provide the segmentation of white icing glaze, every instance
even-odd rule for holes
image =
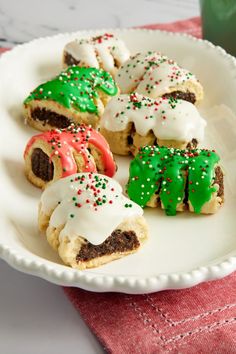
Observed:
[[[59,180],[48,187],[43,193],[41,197],[41,207],[43,212],[48,215],[53,210],[49,225],[56,228],[65,225],[60,234],[60,238],[67,235],[70,238],[81,236],[85,238],[91,243],[96,245],[102,243],[116,228],[123,221],[128,218],[143,215],[143,211],[141,207],[127,198],[123,195],[121,186],[114,180],[104,175],[89,173],[79,173]],[[96,205],[103,199],[107,201],[101,205]],[[129,207],[124,206],[129,204]],[[84,176],[83,180],[80,179]],[[103,190],[103,184],[105,187]]]
[[[204,129],[206,125],[206,121],[201,117],[196,107],[189,102],[182,100],[176,100],[172,98],[160,98],[155,100],[136,93],[129,95],[122,95],[112,98],[109,102],[106,107],[100,123],[102,127],[114,132],[124,130],[130,122],[134,123],[137,134],[138,132],[141,136],[145,136],[151,129],[158,139],[169,140],[184,141],[188,142],[195,138],[199,141],[203,140],[204,134]]]
[[[92,67],[99,68],[101,64],[103,69],[111,73],[114,73],[115,67],[115,62],[120,66],[128,59],[130,55],[129,51],[123,41],[115,37],[111,34],[104,34],[104,35],[88,39],[79,40],[77,39],[71,42],[66,45],[64,50],[74,58],[79,61],[85,65]]]
[[[144,53],[139,53],[127,60],[117,71],[115,79],[122,93],[129,93],[133,91],[154,98],[161,96],[166,93],[170,92],[170,88],[175,87],[187,81],[194,82],[195,85],[200,85],[195,76],[188,71],[182,68],[175,62],[156,52],[146,52]]]

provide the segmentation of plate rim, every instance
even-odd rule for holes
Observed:
[[[66,266],[57,264],[53,262],[40,257],[28,251],[31,256],[26,258],[16,250],[11,248],[0,239],[0,257],[14,268],[25,273],[37,276],[56,284],[64,286],[72,286],[81,288],[87,290],[99,292],[119,292],[133,294],[141,294],[155,292],[163,290],[188,288],[194,286],[203,282],[223,278],[236,270],[236,256],[226,256],[221,258],[218,263],[211,265],[197,267],[187,272],[181,272],[165,273],[154,276],[142,276],[141,278],[132,275],[128,276],[122,275],[111,275],[100,273],[94,273],[93,270],[79,271]],[[51,36],[40,37],[14,47],[0,56],[0,72],[9,56],[13,56],[18,52],[43,41],[82,35],[91,35],[100,32],[130,33],[144,32],[151,35],[159,33],[160,35],[184,38],[188,41],[202,44],[207,49],[211,48],[219,55],[223,56],[236,72],[236,58],[227,53],[223,48],[217,46],[206,40],[197,38],[185,33],[179,33],[157,30],[138,28],[112,28],[108,29],[95,29],[61,33]],[[3,224],[1,217],[0,224]],[[236,75],[232,78],[236,80]],[[56,264],[56,268],[52,266]],[[35,257],[37,259],[30,259]]]

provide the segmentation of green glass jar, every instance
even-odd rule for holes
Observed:
[[[208,40],[215,44],[220,46],[226,50],[229,53],[236,56],[236,0],[200,0],[202,21],[203,38]]]

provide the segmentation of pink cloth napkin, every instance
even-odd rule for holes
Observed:
[[[221,280],[204,283],[189,289],[165,291],[147,295],[129,295],[114,293],[94,293],[74,288],[64,288],[65,292],[85,321],[98,338],[107,351],[114,354],[124,354],[128,353],[137,354],[159,354],[170,353],[193,354],[197,353],[210,354],[236,354],[236,273],[233,274]]]
[[[152,24],[143,26],[139,26],[139,28],[143,28],[155,30],[156,29],[168,31],[173,32],[177,32],[186,33],[195,37],[200,38],[202,35],[201,25],[201,21],[200,17],[195,17],[183,21],[179,21],[170,23],[158,24]]]
[[[193,354],[197,353],[210,354],[236,354],[236,272],[224,279],[202,284],[189,289],[170,291],[163,291],[158,293],[146,295],[129,295],[113,293],[94,293],[74,288],[64,288],[65,293],[84,319],[87,324],[96,335],[104,347],[109,353],[118,354],[159,354],[170,353]],[[200,18],[194,18],[189,20],[166,24],[162,24],[143,26],[143,28],[156,29],[161,29],[176,32],[184,32],[199,37],[201,36]],[[0,52],[7,49],[0,49]]]
[[[0,48],[0,54],[5,52],[6,51],[10,49],[8,48]]]

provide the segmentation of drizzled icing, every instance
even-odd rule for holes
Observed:
[[[69,43],[65,46],[64,51],[69,54],[77,61],[81,63],[86,66],[98,68],[101,67],[105,70],[113,74],[115,69],[116,65],[121,66],[127,59],[128,61],[130,55],[129,51],[122,40],[115,38],[113,34],[105,33],[105,34],[92,38],[79,40],[77,39]]]
[[[214,186],[215,167],[219,160],[219,156],[214,151],[206,150],[189,150],[169,149],[165,147],[160,147],[146,146],[140,150],[130,165],[130,174],[129,181],[127,185],[127,191],[130,198],[141,206],[144,207],[157,190],[159,196],[167,215],[175,215],[177,206],[179,203],[183,202],[185,195],[185,187],[187,191],[188,200],[192,205],[195,213],[200,213],[204,204],[210,200],[213,193],[217,190]]]
[[[206,121],[201,117],[194,105],[186,101],[172,98],[160,98],[155,100],[135,93],[128,95],[122,95],[112,98],[109,102],[101,119],[101,126],[113,132],[125,130],[129,122],[135,123],[134,124],[136,132],[143,136],[145,136],[151,129],[157,138],[165,140],[190,141],[194,138],[201,142],[204,136],[204,129],[206,125]]]
[[[194,75],[188,71],[178,66],[178,64],[169,58],[158,53],[149,51],[145,53],[139,53],[129,59],[121,66],[116,75],[116,81],[122,93],[128,93],[135,91],[141,94],[154,98],[161,96],[169,92],[171,87],[175,87],[178,85],[190,80],[196,84],[199,85]]]
[[[83,125],[77,126],[72,125],[69,127],[61,130],[57,129],[38,134],[32,137],[28,143],[25,150],[24,156],[26,156],[29,150],[34,143],[39,140],[42,140],[51,146],[51,152],[50,159],[54,156],[60,158],[62,169],[62,177],[68,176],[77,172],[77,166],[73,154],[75,151],[81,155],[84,161],[84,172],[96,172],[96,166],[94,160],[90,158],[89,146],[91,145],[98,149],[101,155],[104,167],[104,173],[111,177],[115,174],[116,166],[114,161],[108,144],[101,134],[89,127]]]
[[[56,228],[64,225],[59,237],[67,236],[71,238],[78,236],[83,236],[90,242],[96,245],[102,243],[117,227],[121,223],[127,218],[141,216],[143,212],[142,208],[135,203],[131,201],[123,195],[121,186],[114,180],[108,177],[102,175],[90,173],[79,173],[57,181],[48,187],[43,193],[41,197],[41,203],[42,211],[48,215],[53,210],[49,225]]]
[[[50,81],[47,82],[40,85],[25,99],[24,103],[26,106],[33,100],[51,100],[57,102],[68,109],[72,108],[78,111],[84,112],[97,113],[98,109],[96,103],[96,99],[99,97],[98,92],[100,90],[110,96],[116,95],[118,91],[117,87],[111,75],[107,72],[101,69],[80,67],[76,66],[72,66],[62,72],[56,77]]]

